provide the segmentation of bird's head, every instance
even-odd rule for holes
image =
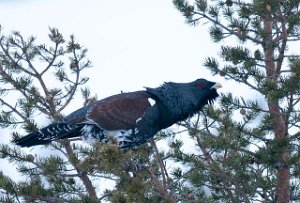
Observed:
[[[221,83],[212,82],[205,79],[198,79],[194,81],[189,83],[186,83],[185,87],[182,87],[183,95],[192,102],[197,109],[195,110],[200,110],[203,106],[209,103],[213,103],[213,101],[220,95],[217,93],[217,89],[222,87]]]
[[[164,83],[161,87],[155,88],[146,88],[146,92],[153,94],[156,98],[158,100],[171,110],[174,114],[179,115],[183,114],[181,118],[185,118],[187,114],[189,116],[200,110],[205,105],[214,101],[218,96],[217,89],[221,87],[221,84],[213,82],[203,79],[198,79],[194,81],[189,83],[178,83],[170,82]]]

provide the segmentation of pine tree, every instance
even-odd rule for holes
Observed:
[[[61,113],[69,104],[78,88],[82,86],[87,82],[88,78],[81,76],[82,71],[91,66],[90,61],[86,59],[86,54],[87,50],[82,48],[80,44],[76,43],[73,35],[67,43],[57,29],[51,29],[49,35],[52,45],[48,47],[45,43],[37,45],[35,37],[24,38],[19,32],[15,31],[9,37],[1,34],[0,43],[1,52],[0,57],[1,62],[0,67],[1,97],[0,101],[1,105],[0,125],[3,127],[13,126],[18,128],[13,134],[14,138],[20,137],[19,129],[23,129],[27,133],[37,130],[37,124],[34,118],[40,113],[45,115],[52,120],[58,120],[62,117]],[[75,184],[74,178],[79,178],[84,186],[87,194],[92,199],[97,195],[86,172],[80,166],[78,162],[78,156],[75,155],[75,147],[70,145],[70,141],[65,141],[58,144],[54,144],[53,148],[63,153],[71,166],[73,166],[68,175],[69,166],[65,164],[65,159],[59,156],[42,157],[36,154],[26,154],[18,148],[5,144],[1,144],[0,149],[1,158],[6,158],[18,166],[18,171],[27,176],[29,180],[19,182],[15,182],[12,178],[1,172],[0,177],[0,187],[2,191],[1,201],[5,202],[9,202],[25,200],[29,202],[33,202],[37,200],[48,202],[61,202],[67,199],[67,195],[87,196],[82,189],[76,191],[79,186]],[[49,185],[46,186],[42,176],[44,176]],[[1,135],[3,139],[9,135]],[[68,61],[65,60],[65,56],[69,57]],[[48,80],[44,78],[52,78],[54,80]],[[87,96],[87,90],[83,89],[83,90]]]
[[[267,1],[199,0],[192,4],[179,0],[173,0],[175,6],[184,16],[188,24],[197,25],[202,22],[210,24],[209,32],[214,42],[224,42],[228,39],[236,39],[236,45],[222,45],[220,52],[221,60],[210,56],[203,63],[212,73],[245,85],[259,94],[260,98],[238,98],[230,93],[220,95],[219,103],[207,107],[193,118],[179,124],[180,128],[175,131],[168,130],[160,133],[152,140],[138,149],[122,152],[114,145],[104,145],[97,143],[90,147],[75,139],[64,140],[50,144],[39,151],[29,152],[12,144],[0,144],[0,158],[10,161],[17,169],[24,179],[17,181],[0,170],[0,202],[99,202],[103,200],[115,202],[286,202],[300,200],[299,116],[300,64],[299,56],[288,51],[288,47],[299,40],[299,1]],[[16,129],[11,133],[15,139],[42,126],[36,122],[36,115],[46,115],[52,122],[61,119],[64,110],[72,101],[76,92],[81,89],[85,105],[96,100],[86,87],[87,78],[81,75],[92,63],[86,58],[87,50],[77,43],[73,35],[67,43],[57,29],[50,29],[49,37],[51,45],[37,45],[34,37],[25,40],[19,32],[13,32],[10,36],[0,35],[0,99],[1,107],[0,123],[2,128]],[[98,193],[107,186],[101,184],[101,177],[115,181],[115,188]],[[173,140],[169,144],[170,149],[160,149],[156,141]],[[184,144],[188,139],[195,144],[189,152],[184,149]],[[52,150],[53,154],[42,155],[44,148]]]
[[[228,80],[237,81],[237,89],[228,90],[228,92],[237,92],[239,84],[244,84],[261,96],[257,98],[238,98],[229,93],[221,95],[219,107],[215,108],[209,107],[203,111],[200,118],[183,124],[189,131],[190,136],[195,140],[198,149],[196,153],[189,154],[181,151],[182,141],[176,140],[173,144],[173,158],[189,166],[189,170],[183,172],[181,168],[173,171],[178,183],[178,190],[187,190],[195,196],[200,188],[208,188],[210,193],[210,201],[215,202],[271,202],[284,203],[292,201],[300,201],[300,192],[299,169],[300,164],[299,143],[300,134],[299,127],[300,60],[299,55],[291,52],[288,48],[300,40],[300,20],[299,1],[295,0],[284,1],[272,0],[255,0],[251,1],[217,0],[212,1],[198,0],[193,3],[180,0],[173,0],[174,5],[183,15],[189,25],[197,25],[202,22],[210,25],[209,33],[214,43],[222,42],[220,49],[220,58],[212,57],[206,58],[204,64],[214,75],[218,74]],[[225,45],[225,41],[230,40],[231,45]],[[238,114],[242,116],[242,120],[236,118]]]
[[[158,150],[156,141],[164,137],[164,134],[137,150],[133,151],[121,152],[116,145],[104,145],[100,143],[90,146],[80,141],[76,138],[62,140],[34,150],[22,149],[14,144],[15,139],[34,131],[48,124],[37,122],[38,117],[44,114],[52,123],[63,118],[63,112],[72,102],[76,92],[80,89],[84,100],[83,105],[87,105],[96,101],[96,97],[92,97],[90,92],[86,85],[88,78],[83,76],[85,70],[91,67],[91,63],[87,58],[87,50],[75,40],[73,34],[67,42],[57,29],[50,28],[49,39],[49,45],[43,44],[38,44],[35,37],[24,38],[19,32],[15,31],[9,36],[0,33],[0,127],[13,131],[9,134],[1,134],[0,151],[0,157],[10,162],[20,174],[21,179],[17,180],[9,174],[5,174],[1,165],[0,172],[0,202],[100,202],[104,200],[114,202],[175,202],[175,196],[168,190],[170,181],[165,163],[166,155]],[[100,181],[104,179],[112,180],[116,186],[110,190]],[[12,136],[11,142],[5,145],[2,141]],[[100,190],[105,190],[101,194]]]

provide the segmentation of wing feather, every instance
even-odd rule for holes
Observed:
[[[140,90],[139,92],[125,93],[106,98],[98,102],[91,108],[87,112],[86,119],[93,122],[100,127],[106,130],[111,130],[131,129],[135,128],[137,124],[137,120],[138,120],[143,116],[147,109],[151,107],[151,105],[147,99],[151,98],[149,94]]]

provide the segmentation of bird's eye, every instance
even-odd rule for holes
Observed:
[[[206,84],[204,82],[200,82],[199,84],[198,82],[198,86],[197,84],[198,88],[202,88],[200,89],[205,88]]]

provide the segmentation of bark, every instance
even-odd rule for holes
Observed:
[[[63,142],[64,147],[66,150],[68,157],[69,160],[72,164],[76,170],[79,175],[79,177],[81,180],[86,189],[88,194],[90,198],[96,201],[98,200],[97,196],[96,191],[90,179],[85,171],[81,170],[77,163],[79,163],[79,160],[78,160],[73,152],[72,148],[69,141],[65,140]]]
[[[278,151],[278,161],[277,174],[276,197],[276,203],[285,203],[289,202],[290,197],[289,190],[289,167],[286,163],[289,153],[289,145],[287,141],[285,145],[279,145],[282,147]],[[276,70],[275,62],[274,57],[274,50],[273,43],[274,43],[272,35],[272,18],[266,15],[263,19],[265,33],[267,33],[264,43],[264,47],[266,66],[266,71],[268,80],[275,83],[274,90],[275,92],[277,89],[277,84],[276,84],[278,76]],[[269,109],[273,123],[273,127],[275,138],[275,142],[282,142],[288,140],[288,136],[287,127],[285,123],[283,118],[283,114],[281,113],[278,99],[272,97],[268,95],[267,101]]]
[[[151,181],[154,186],[157,190],[167,202],[176,203],[176,198],[165,189],[164,186],[158,178],[151,170],[147,170],[147,171],[149,174],[151,178]]]

